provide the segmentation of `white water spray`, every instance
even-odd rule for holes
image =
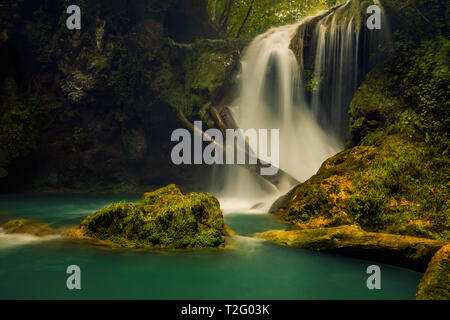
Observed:
[[[367,64],[359,55],[362,47],[367,47],[365,53],[378,44],[380,37],[360,37],[359,22],[351,15],[359,1],[350,1],[332,12],[323,11],[314,16],[308,17],[296,24],[274,28],[255,38],[246,49],[242,58],[241,93],[231,107],[238,126],[243,129],[256,128],[280,129],[280,168],[300,181],[304,181],[315,174],[325,160],[342,150],[345,138],[342,133],[348,125],[348,104],[358,85],[359,64]],[[286,183],[279,191],[256,175],[236,166],[225,168],[224,185],[218,194],[224,212],[266,212],[274,200],[293,186]],[[301,37],[300,42],[304,44],[306,29],[313,25],[308,49],[303,48],[303,60],[306,52],[315,57],[311,66],[305,66],[306,61],[299,62],[290,47],[293,36]],[[313,80],[317,83],[323,82],[311,95],[309,102],[306,96],[303,71],[305,67],[314,70]]]
[[[4,249],[23,245],[36,244],[46,241],[55,240],[61,237],[58,235],[52,235],[40,237],[38,236],[26,234],[21,234],[7,233],[0,227],[0,250]]]

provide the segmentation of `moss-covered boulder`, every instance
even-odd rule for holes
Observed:
[[[441,248],[435,255],[430,262],[426,271],[422,278],[417,290],[416,299],[421,300],[450,300],[450,244]]]
[[[373,149],[366,147],[360,147],[345,151],[325,161],[319,170],[318,173],[305,182],[297,186],[286,195],[277,200],[271,207],[270,212],[279,215],[282,219],[305,228],[317,228],[351,224],[355,222],[355,218],[350,215],[346,209],[346,201],[353,192],[352,174],[361,168],[365,168],[369,160],[367,156],[373,152]]]
[[[183,195],[177,186],[170,185],[155,191],[145,193],[139,203],[115,203],[108,206],[83,220],[81,224],[81,231],[84,236],[105,240],[109,240],[116,244],[126,247],[133,247],[180,248],[223,247],[225,243],[223,235],[224,227],[224,221],[218,200],[214,196],[207,194],[192,193]]]
[[[28,234],[38,236],[45,236],[50,235],[54,233],[53,229],[47,224],[43,222],[37,220],[29,219],[15,219],[8,222],[0,227],[7,233],[11,233]]]

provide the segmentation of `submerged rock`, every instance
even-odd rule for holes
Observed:
[[[15,219],[8,222],[1,226],[3,230],[7,233],[11,233],[28,234],[43,237],[41,236],[46,236],[54,233],[52,228],[45,223],[37,220],[29,219]]]
[[[424,271],[428,263],[435,253],[443,246],[449,243],[448,241],[434,240],[408,236],[363,231],[360,227],[353,225],[346,226],[287,231],[281,231],[275,230],[257,234],[255,236],[284,246],[288,246],[342,254],[378,261],[410,268],[419,271]]]
[[[421,300],[450,300],[450,243],[440,249],[434,256],[430,262],[426,271],[422,278],[417,290],[416,299]]]
[[[191,193],[184,196],[176,185],[170,185],[152,192],[145,193],[139,203],[115,203],[108,206],[83,220],[81,224],[81,235],[101,240],[107,240],[125,247],[136,247],[147,246],[161,248],[188,248],[211,247],[223,247],[225,243],[223,235],[224,229],[224,221],[218,200],[211,194]]]

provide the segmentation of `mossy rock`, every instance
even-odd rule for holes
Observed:
[[[385,233],[367,232],[355,225],[349,225],[336,227],[285,231],[274,230],[256,234],[255,236],[280,245],[341,254],[407,267],[419,271],[424,271],[429,261],[438,250],[449,243],[448,241],[426,239],[422,238],[389,234]]]
[[[6,233],[12,233],[27,234],[39,236],[45,236],[50,235],[54,233],[51,227],[50,227],[45,223],[37,220],[29,219],[15,219],[8,222],[1,226]]]
[[[352,173],[356,172],[367,166],[369,160],[374,152],[374,148],[363,146],[344,151],[325,161],[317,173],[305,182],[297,186],[293,189],[285,196],[276,201],[269,212],[279,215],[282,219],[300,226],[306,228],[330,227],[334,226],[351,224],[355,222],[354,218],[346,209],[346,201],[354,191],[352,180]]]
[[[140,201],[141,204],[148,205],[152,205],[164,199],[166,200],[174,197],[178,197],[182,196],[182,192],[181,191],[176,185],[172,184],[165,187],[156,190],[151,192],[144,193]]]
[[[81,228],[83,235],[103,240],[109,240],[123,247],[187,248],[216,247],[223,247],[225,243],[223,235],[224,231],[224,221],[218,200],[210,194],[191,193],[184,196],[176,185],[170,185],[155,191],[145,193],[139,203],[115,203],[108,206],[82,221]]]
[[[430,262],[426,271],[422,278],[417,290],[416,299],[421,300],[450,300],[450,244],[441,248],[435,255]]]
[[[450,228],[448,175],[450,164],[448,153],[449,148],[448,129],[448,70],[445,58],[450,44],[445,38],[424,41],[417,48],[398,52],[396,56],[379,65],[366,75],[365,80],[358,89],[350,105],[350,127],[352,139],[341,153],[325,161],[317,173],[305,182],[297,186],[273,205],[270,211],[285,220],[304,228],[318,228],[357,224],[367,231],[388,233],[435,239],[450,240]]]

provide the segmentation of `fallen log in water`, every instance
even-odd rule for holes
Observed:
[[[274,167],[274,166],[259,159],[257,156],[248,154],[250,149],[246,140],[245,143],[245,158],[256,157],[256,164],[251,164],[246,161],[244,164],[236,164],[259,175],[278,189],[281,188],[282,183],[287,183],[291,185],[299,184],[299,181],[281,169],[277,168],[276,173],[272,175],[261,175],[260,173],[263,168]],[[177,116],[183,125],[189,130],[202,136],[204,140],[209,141],[212,143],[226,155],[226,146],[219,143],[209,136],[202,130],[197,127],[185,117],[181,110],[177,109]],[[226,121],[219,111],[213,107],[211,108],[211,112],[221,132],[225,135],[226,130],[230,128],[236,129],[236,125],[230,111],[226,109],[222,108],[221,112],[227,114]],[[236,143],[234,146],[234,154],[236,154],[237,148]]]

